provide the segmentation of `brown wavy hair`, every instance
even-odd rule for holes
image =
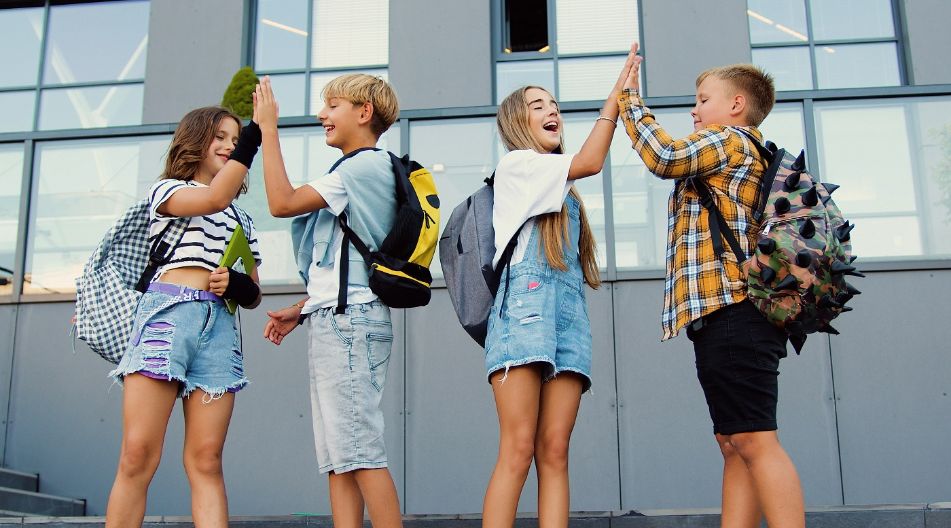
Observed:
[[[528,89],[535,88],[548,92],[543,88],[536,86],[523,86],[506,97],[499,106],[497,116],[497,124],[501,138],[507,150],[532,150],[542,153],[547,153],[531,132],[526,94]],[[543,214],[536,217],[540,237],[539,244],[544,250],[549,266],[560,271],[567,271],[567,266],[564,260],[563,251],[564,241],[569,237],[569,224],[567,206],[563,205],[561,212]],[[601,283],[597,261],[596,242],[589,224],[583,201],[573,184],[569,193],[577,199],[581,207],[581,228],[579,244],[579,251],[584,280],[592,288],[598,288]],[[564,152],[563,136],[553,153],[560,154]]]
[[[240,131],[242,127],[241,119],[232,112],[224,108],[216,106],[210,106],[195,109],[189,112],[182,118],[177,127],[167,152],[165,168],[159,179],[174,179],[188,181],[193,179],[198,173],[201,164],[222,120],[230,118],[237,123]],[[247,177],[239,190],[239,195],[247,192]]]

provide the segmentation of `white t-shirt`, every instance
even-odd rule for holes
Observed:
[[[493,261],[493,267],[497,265],[506,246],[519,227],[524,224],[510,263],[515,264],[523,259],[534,225],[534,216],[560,211],[571,187],[567,174],[574,155],[554,154],[544,154],[529,150],[516,150],[508,153],[500,160],[495,172],[493,218],[496,251]]]
[[[322,308],[337,306],[339,289],[339,267],[343,233],[339,223],[335,223],[330,250],[335,257],[332,267],[320,267],[316,265],[322,255],[316,255],[316,247],[313,260],[308,271],[307,300],[301,313],[310,313]],[[317,191],[327,204],[327,208],[336,216],[345,210],[350,202],[340,174],[336,171],[311,181],[307,184]],[[348,304],[360,304],[374,301],[378,297],[366,286],[359,286],[351,284],[348,288]]]
[[[233,203],[233,205],[215,214],[190,217],[186,230],[175,248],[169,261],[158,270],[155,275],[156,280],[167,270],[190,266],[197,266],[213,271],[217,268],[226,246],[240,221],[235,214],[240,214],[244,219],[243,224],[252,228],[245,234],[257,266],[261,266],[261,258],[255,231],[250,216]],[[149,239],[150,245],[174,217],[159,213],[158,208],[170,198],[178,190],[191,187],[208,187],[198,182],[170,179],[164,179],[154,184],[149,191],[149,208],[150,216]]]

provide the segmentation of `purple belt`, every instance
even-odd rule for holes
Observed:
[[[188,287],[169,283],[153,282],[148,286],[147,291],[151,291],[166,294],[175,297],[181,301],[209,301],[223,304],[225,300],[209,291],[195,289]]]

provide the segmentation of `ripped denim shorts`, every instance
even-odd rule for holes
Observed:
[[[195,300],[197,290],[175,285],[180,291],[176,294],[154,291],[144,293],[137,308],[133,331],[129,345],[118,366],[109,375],[120,382],[127,374],[138,373],[151,378],[180,382],[179,396],[187,397],[196,389],[203,391],[205,402],[217,398],[228,392],[236,392],[249,383],[245,377],[239,336],[234,317],[220,300]]]

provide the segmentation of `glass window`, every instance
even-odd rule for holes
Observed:
[[[306,60],[308,37],[307,18],[308,4],[307,0],[258,0],[257,7],[255,33],[255,65],[258,70],[302,69],[306,67]]]
[[[494,118],[482,118],[418,121],[410,123],[410,151],[412,158],[432,171],[440,199],[440,233],[444,230],[453,208],[482,186],[483,180],[492,174],[503,151],[497,133]],[[430,269],[434,277],[443,277],[437,251]]]
[[[895,31],[891,0],[810,0],[814,39],[821,40],[878,38],[894,37]]]
[[[779,147],[797,155],[806,148],[805,134],[802,105],[798,103],[780,103],[775,106],[759,128],[763,135],[765,140],[771,141]]]
[[[249,179],[249,192],[239,198],[237,203],[253,217],[264,262],[259,269],[261,283],[266,285],[277,284],[302,284],[296,263],[296,253],[291,242],[291,219],[275,218],[269,212],[263,182],[262,164],[254,163],[251,169]],[[288,176],[292,184],[297,187],[322,176],[341,155],[340,151],[326,145],[323,129],[318,127],[280,129],[281,150]],[[377,147],[400,153],[399,126],[392,126],[380,139]]]
[[[786,0],[779,2],[772,0],[748,0],[748,13],[751,44],[764,43],[808,42],[805,6],[802,0]]]
[[[343,68],[347,67],[380,65],[388,63],[388,48],[389,0],[362,0],[359,9],[354,9],[349,0],[313,0],[312,57],[312,68]],[[354,36],[354,38],[340,38],[344,34]]]
[[[7,132],[28,131],[33,129],[35,90],[24,91],[0,92],[0,108],[4,109],[4,117],[0,121],[0,132]]]
[[[144,77],[148,35],[149,1],[126,1],[58,5],[51,7],[43,83],[48,84],[66,84],[101,81],[119,81],[129,79],[140,79]]]
[[[100,86],[84,88],[47,89],[41,93],[39,128],[43,130],[132,125],[142,124],[143,87],[142,83],[129,85]]]
[[[604,100],[607,96],[616,81],[625,61],[627,56],[609,56],[586,58],[562,59],[558,60],[559,78],[559,88],[558,97],[560,101],[593,100]]]
[[[0,145],[0,296],[12,294],[12,281],[13,271],[16,265],[15,260],[21,193],[21,186],[23,170],[23,156],[24,148],[22,143]]]
[[[549,52],[548,17],[548,0],[506,0],[503,6],[503,34],[502,41],[503,53],[524,52]]]
[[[951,257],[951,120],[951,96],[897,100],[859,101],[816,103],[815,112],[821,176],[824,181],[842,185],[834,197],[846,218],[858,224],[852,238],[854,252],[862,258],[928,257]]]
[[[279,111],[281,116],[299,116],[306,115],[305,108],[305,83],[306,79],[304,74],[290,74],[286,75],[270,75],[273,90],[279,104]]]
[[[43,29],[43,8],[33,8],[7,9],[0,10],[0,49],[8,50],[0,55],[0,86],[7,87],[32,86],[36,84],[39,66],[39,60]]]
[[[869,86],[896,86],[901,84],[897,54],[897,46],[893,43],[876,43],[872,44],[830,45],[816,46],[815,54],[818,88],[845,88]]]
[[[27,245],[27,263],[23,290],[25,294],[68,293],[75,291],[74,279],[81,273],[83,265],[108,229],[127,208],[146,193],[163,169],[163,156],[170,140],[169,136],[139,138],[117,138],[42,142],[36,145],[34,176],[37,180],[35,194],[32,198],[31,224]]]
[[[574,185],[582,198],[590,226],[595,237],[597,245],[597,258],[599,266],[602,270],[607,269],[606,215],[603,177],[601,172],[595,175],[573,181]],[[564,129],[563,133],[565,152],[573,154],[578,152],[592,130],[597,113],[577,113],[563,114]]]
[[[531,61],[510,61],[497,63],[496,87],[497,103],[501,103],[510,93],[521,86],[530,85],[539,86],[549,90],[554,90],[554,63],[550,60],[535,60]]]
[[[813,88],[813,81],[809,48],[805,46],[792,46],[790,47],[760,48],[752,48],[752,61],[773,76],[775,89],[779,91],[790,90],[808,90]]]
[[[556,0],[557,25],[558,29],[558,54],[600,53],[611,52],[628,52],[633,39],[638,33],[638,3],[630,0],[602,0],[595,2],[588,0]],[[609,16],[594,16],[596,13],[605,13]]]

